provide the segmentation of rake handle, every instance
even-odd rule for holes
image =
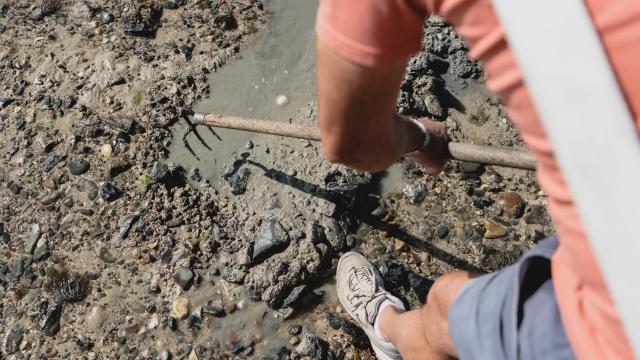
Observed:
[[[319,129],[315,127],[264,120],[242,118],[240,117],[212,114],[196,113],[193,117],[193,124],[248,131],[266,134],[317,141],[321,141]],[[448,147],[453,159],[464,161],[531,170],[535,170],[535,160],[527,151],[512,150],[490,146],[453,142],[449,142]]]

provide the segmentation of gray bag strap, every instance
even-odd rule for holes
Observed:
[[[622,320],[628,337],[636,354],[640,354],[640,285],[639,281],[640,243],[640,142],[634,121],[607,58],[586,6],[581,0],[537,0],[533,1],[493,0],[494,6],[515,56],[541,120],[553,146],[564,177],[569,186],[594,252]]]

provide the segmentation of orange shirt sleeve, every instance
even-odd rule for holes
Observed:
[[[374,66],[387,64],[407,57],[419,51],[421,47],[422,28],[427,16],[426,11],[413,6],[411,1],[405,0],[321,0],[316,21],[316,32],[319,39],[344,58],[355,63],[366,66]]]

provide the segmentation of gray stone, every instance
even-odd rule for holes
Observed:
[[[422,202],[425,198],[427,194],[427,189],[425,185],[419,182],[411,182],[404,187],[402,191],[404,195],[408,200],[412,204],[418,204]]]
[[[253,248],[253,254],[252,259],[254,260],[263,258],[281,250],[287,246],[290,240],[287,233],[277,221],[273,219],[265,219],[262,223],[258,236]]]
[[[131,129],[133,122],[131,119],[124,117],[107,117],[105,120],[106,123],[112,127],[123,131],[127,132]]]
[[[83,159],[77,162],[73,161],[69,161],[68,164],[69,172],[72,174],[77,176],[86,173],[89,169],[90,165],[88,161],[87,161]]]
[[[194,278],[194,273],[190,269],[183,267],[176,269],[173,275],[174,280],[184,291],[188,290],[191,286]]]
[[[121,238],[126,238],[132,226],[140,217],[138,214],[133,214],[123,219],[123,220],[119,229],[119,234]]]
[[[154,162],[150,175],[150,176],[154,181],[159,182],[164,180],[168,177],[169,173],[169,169],[167,165],[163,163],[159,162]]]
[[[293,289],[283,302],[283,307],[288,307],[293,305],[303,296],[307,287],[308,286],[303,284]]]
[[[79,178],[76,183],[76,188],[80,191],[86,194],[87,196],[90,200],[94,200],[98,195],[98,193],[99,189],[97,185],[94,181],[82,178]]]
[[[35,261],[39,261],[44,259],[49,256],[50,252],[46,243],[42,245],[37,247],[34,252],[32,258]]]
[[[114,186],[110,183],[109,182],[105,182],[100,186],[99,193],[100,195],[103,200],[108,201],[112,201],[116,199],[120,196],[120,191]]]
[[[54,308],[50,310],[44,320],[42,325],[41,330],[45,335],[49,336],[53,336],[57,334],[60,329],[60,319],[62,312],[62,308],[63,310],[62,304],[57,304]]]
[[[323,359],[326,357],[328,349],[328,343],[327,343],[318,337],[310,333],[306,333],[303,337],[300,343],[296,348],[296,350],[299,354],[303,356],[307,356],[313,359]]]
[[[101,247],[99,251],[99,258],[103,261],[107,263],[113,263],[117,261],[117,260],[106,247]]]
[[[544,206],[535,204],[528,208],[526,213],[523,218],[526,224],[534,224],[545,225],[550,224],[551,220]]]
[[[6,354],[13,354],[19,350],[19,346],[22,340],[24,332],[22,328],[18,326],[14,326],[8,332],[3,342],[3,349]]]

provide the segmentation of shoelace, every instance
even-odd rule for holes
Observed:
[[[363,266],[360,266],[353,269],[353,272],[350,274],[347,282],[349,287],[350,293],[349,300],[356,308],[375,294],[376,288],[373,278],[373,276],[367,267]]]

